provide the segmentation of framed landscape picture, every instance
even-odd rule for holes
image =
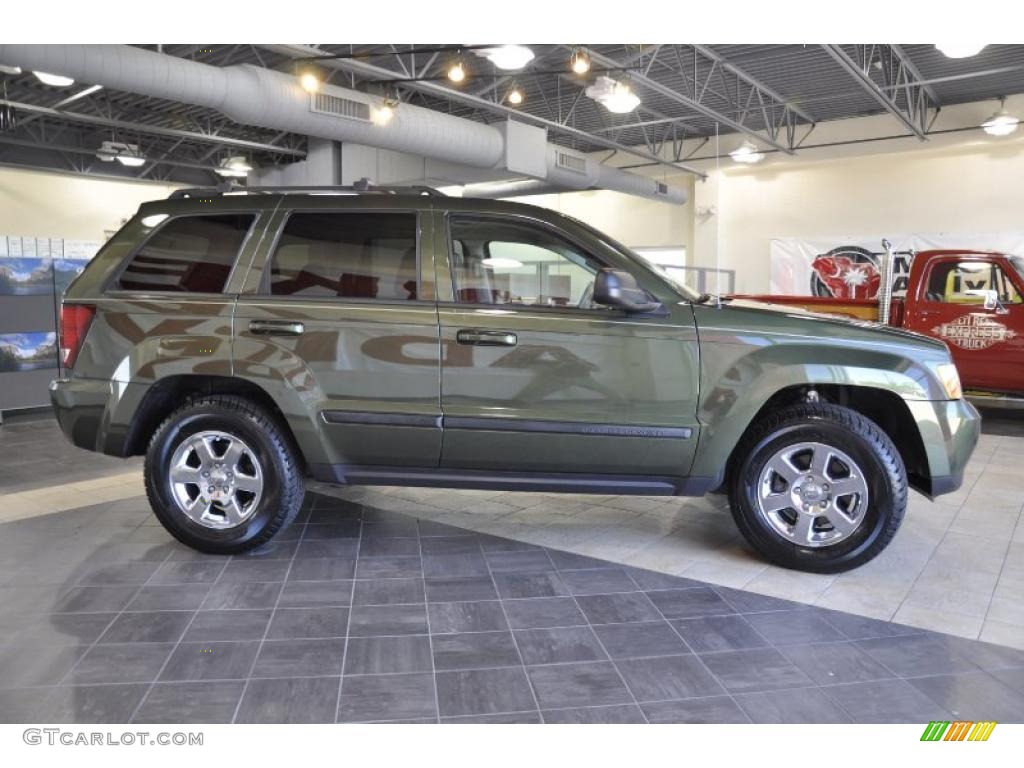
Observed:
[[[56,332],[43,332],[0,334],[0,372],[20,372],[47,369],[56,369],[58,365],[58,354]]]

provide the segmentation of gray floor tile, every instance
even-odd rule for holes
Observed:
[[[579,609],[576,600],[571,597],[509,599],[502,602],[512,629],[582,625],[587,624],[587,619]]]
[[[218,583],[232,583],[271,582],[284,581],[289,569],[290,561],[279,559],[234,559],[228,563],[218,579]]]
[[[846,639],[845,635],[829,623],[815,610],[799,610],[748,614],[745,618],[760,634],[776,646],[819,642],[840,641]]]
[[[822,689],[826,694],[840,705],[851,717],[855,723],[927,723],[933,720],[948,720],[952,718],[951,713],[933,700],[903,680],[886,680],[876,682],[829,686]]]
[[[253,677],[333,676],[341,674],[345,647],[345,639],[302,639],[300,640],[267,640],[262,645],[252,673]]]
[[[554,567],[546,552],[542,550],[524,550],[520,551],[492,551],[487,553],[486,561],[492,573],[523,573],[552,571]]]
[[[1013,690],[989,672],[964,673],[915,678],[906,681],[950,712],[956,719],[994,720],[1000,723],[1024,723],[1024,691]]]
[[[331,723],[335,721],[339,687],[339,677],[318,677],[314,678],[283,678],[270,680],[260,679],[250,681],[241,700],[235,722],[244,723]]]
[[[437,716],[436,695],[433,674],[407,674],[346,677],[343,682],[337,718],[339,722],[347,722],[385,720],[397,720],[413,718],[432,718]]]
[[[544,723],[579,724],[627,724],[646,723],[647,721],[639,706],[633,704],[627,705],[618,705],[550,710],[546,710],[541,713]]]
[[[310,558],[308,559],[297,559],[292,562],[288,577],[288,581],[331,581],[348,580],[353,578],[356,570],[356,560],[352,558]]]
[[[994,671],[1013,669],[1024,669],[1024,650],[963,638],[950,636],[944,639],[952,648],[957,653],[983,669]]]
[[[173,643],[138,643],[123,645],[96,645],[79,661],[65,681],[66,684],[85,684],[151,682],[155,680],[174,647]]]
[[[538,724],[542,722],[540,713],[536,711],[528,712],[496,714],[472,715],[456,717],[445,717],[440,719],[440,723],[449,724]]]
[[[719,586],[715,586],[714,590],[721,596],[739,613],[753,613],[769,611],[807,609],[809,606],[791,601],[759,594],[752,592]]]
[[[114,643],[175,642],[180,639],[195,613],[191,611],[162,611],[154,612],[122,613],[99,639],[99,644]]]
[[[352,588],[353,583],[350,579],[341,581],[290,581],[285,584],[278,601],[278,607],[314,607],[325,608],[333,606],[349,606],[351,602]]]
[[[852,642],[786,646],[779,649],[782,654],[816,683],[820,685],[866,682],[894,677],[895,676]]]
[[[317,608],[280,608],[275,611],[266,638],[277,640],[288,639],[346,637],[350,609],[342,607],[327,608],[319,607]]]
[[[556,569],[561,571],[572,570],[598,568],[599,569],[608,567],[607,561],[574,553],[557,550],[547,550],[548,553]]]
[[[498,595],[492,578],[488,575],[480,577],[456,578],[425,578],[426,597],[429,602],[444,602],[498,599]]]
[[[89,646],[81,645],[19,645],[0,647],[0,688],[16,688],[58,684],[85,653]]]
[[[218,584],[213,586],[202,605],[202,609],[206,610],[227,609],[248,609],[273,608],[282,589],[283,583],[238,583]]]
[[[134,716],[133,722],[178,724],[197,723],[231,723],[245,684],[241,681],[221,682],[169,683],[157,683],[149,692]]]
[[[441,716],[452,716],[529,711],[536,710],[536,702],[530,688],[530,684],[522,667],[511,667],[500,669],[467,670],[436,673],[437,693]]]
[[[608,658],[598,638],[590,627],[545,628],[519,630],[515,631],[514,636],[525,664],[532,665],[573,662],[602,661]]]
[[[662,616],[646,595],[641,592],[584,596],[577,597],[577,603],[591,624],[627,623],[660,620]]]
[[[425,605],[391,605],[389,606],[356,606],[351,609],[349,637],[360,637],[394,635],[428,634],[428,625]]]
[[[443,555],[472,554],[481,554],[480,537],[473,534],[465,535],[465,531],[462,535],[429,537],[422,539],[422,554],[430,556]]]
[[[361,531],[361,522],[357,520],[341,520],[336,522],[307,525],[302,541],[314,541],[344,539],[358,539]]]
[[[851,717],[819,688],[809,688],[805,689],[774,691],[767,693],[740,694],[736,696],[736,701],[754,723],[818,723],[831,724],[848,723]]]
[[[466,554],[450,554],[434,555],[424,554],[422,559],[424,576],[431,578],[485,576],[489,573],[487,563],[480,553],[468,553]]]
[[[10,638],[11,645],[88,645],[96,641],[118,614],[111,613],[65,613],[35,616],[30,619],[20,616],[11,617],[13,629]]]
[[[272,612],[271,608],[258,610],[226,610],[198,611],[182,640],[194,642],[259,640],[264,637]]]
[[[688,654],[690,650],[668,623],[663,620],[656,622],[645,622],[639,623],[595,625],[593,628],[607,652],[614,659],[634,658]]]
[[[842,632],[848,638],[856,640],[876,638],[910,634],[920,634],[925,631],[917,628],[895,623],[837,611],[819,609],[819,613],[832,625]]]
[[[364,580],[356,580],[353,598],[354,605],[376,605],[421,603],[425,601],[424,584],[422,579],[416,578],[390,578],[388,579]]]
[[[314,559],[354,559],[359,551],[359,541],[355,539],[332,539],[334,540],[300,541],[294,555],[297,560]]]
[[[580,571],[567,571],[560,574],[563,581],[573,595],[589,595],[625,592],[635,592],[637,588],[634,582],[622,568],[605,568]]]
[[[676,590],[667,590],[649,591],[648,596],[666,618],[673,619],[732,614],[736,612],[734,608],[724,600],[710,587]]]
[[[143,562],[114,563],[98,566],[89,570],[79,579],[78,584],[84,586],[89,585],[142,584],[148,580],[159,567],[158,563],[141,561]]]
[[[243,679],[247,677],[259,648],[259,642],[224,642],[208,643],[182,642],[175,649],[160,676],[160,681],[188,681],[234,679]]]
[[[676,620],[671,623],[691,648],[698,653],[715,651],[742,650],[765,647],[769,644],[741,615],[711,616],[699,618]]]
[[[427,672],[433,670],[433,661],[431,655],[431,638],[422,635],[357,638],[349,638],[345,658],[344,675],[352,675]]]
[[[629,575],[633,581],[641,590],[648,591],[669,589],[706,588],[706,583],[690,579],[634,567],[623,568]]]
[[[373,557],[360,557],[357,565],[356,576],[360,579],[387,578],[418,578],[423,576],[422,561],[418,554],[411,556]]]
[[[749,650],[702,654],[701,659],[729,692],[757,692],[810,686],[811,680],[775,649],[765,648]]]
[[[204,584],[191,584],[189,585],[154,586],[144,586],[127,606],[126,611],[158,611],[191,610],[198,609],[212,586]]]
[[[526,667],[541,709],[571,708],[592,705],[633,703],[633,699],[613,665],[608,662],[589,662],[589,663]]]
[[[519,654],[511,632],[478,632],[433,636],[433,654],[434,662],[436,670],[460,670],[512,666],[521,666]]]
[[[211,584],[216,581],[227,564],[227,559],[217,558],[211,558],[202,560],[178,562],[166,562],[159,567],[149,580],[149,584],[183,584],[198,583]]]
[[[24,689],[12,688],[8,689],[0,688],[0,723],[29,723],[42,722],[42,716],[45,710],[45,706],[53,691],[51,688],[28,688]]]
[[[493,574],[494,582],[502,599],[517,598],[565,596],[569,595],[569,591],[557,573],[553,571],[547,572]]]
[[[402,516],[385,519],[368,521],[364,524],[362,535],[364,539],[417,537],[419,533],[419,527],[415,518]]]
[[[420,544],[418,538],[379,538],[363,540],[359,549],[360,557],[407,556],[420,555]]]
[[[72,686],[52,689],[48,697],[42,707],[40,721],[50,723],[125,723],[130,720],[134,711],[149,688],[148,684],[122,684],[116,685]]]
[[[428,605],[429,624],[431,633],[435,634],[508,630],[509,629],[501,601],[489,601],[433,603]]]
[[[732,698],[725,696],[716,696],[712,697],[663,702],[643,703],[641,707],[650,723],[732,724],[750,722],[748,717]]]
[[[908,677],[966,671],[976,671],[978,667],[956,650],[955,644],[950,642],[945,636],[929,634],[927,635],[913,635],[857,641],[858,646],[899,677]]]
[[[615,664],[636,700],[641,702],[691,698],[723,694],[724,690],[695,655],[616,660]]]
[[[53,608],[53,612],[96,612],[119,611],[124,609],[135,595],[139,588],[135,585],[79,587],[70,590],[57,601]]]

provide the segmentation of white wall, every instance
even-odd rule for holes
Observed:
[[[176,187],[163,184],[110,180],[84,176],[37,171],[25,171],[0,166],[0,234],[71,239],[103,242],[107,238],[103,232],[120,228],[122,221],[131,217],[142,202],[167,197]]]

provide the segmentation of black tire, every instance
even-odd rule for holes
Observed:
[[[732,514],[740,531],[755,550],[768,560],[783,567],[818,573],[836,573],[856,568],[877,556],[894,537],[904,517],[908,500],[908,487],[905,466],[893,442],[877,424],[853,410],[832,404],[808,403],[785,408],[764,417],[751,428],[738,446],[727,483]],[[814,442],[837,448],[859,465],[868,489],[868,500],[859,527],[835,545],[801,546],[785,538],[758,511],[759,482],[765,465],[779,450],[801,442]]]
[[[295,519],[301,507],[305,489],[297,451],[281,425],[258,405],[242,397],[226,395],[212,395],[191,400],[175,411],[159,426],[151,441],[145,458],[144,475],[147,496],[154,513],[170,534],[183,543],[199,551],[214,554],[234,554],[250,550],[266,543]],[[262,494],[253,511],[237,526],[226,528],[209,528],[194,521],[180,509],[172,494],[169,479],[171,459],[179,445],[190,436],[206,430],[221,431],[236,437],[249,446],[259,463],[263,478]]]

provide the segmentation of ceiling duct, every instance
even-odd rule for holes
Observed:
[[[216,109],[234,122],[406,153],[481,168],[504,168],[505,133],[496,127],[405,103],[395,111],[392,119],[383,125],[362,119],[380,99],[362,92],[324,84],[315,98],[301,88],[295,76],[251,65],[237,65],[221,68],[128,45],[26,45],[0,44],[0,64],[54,73],[107,88]],[[602,165],[587,155],[583,171],[560,168],[556,156],[566,148],[547,143],[545,157],[547,183],[567,189],[603,188],[679,204],[686,201],[686,192],[639,175]]]

